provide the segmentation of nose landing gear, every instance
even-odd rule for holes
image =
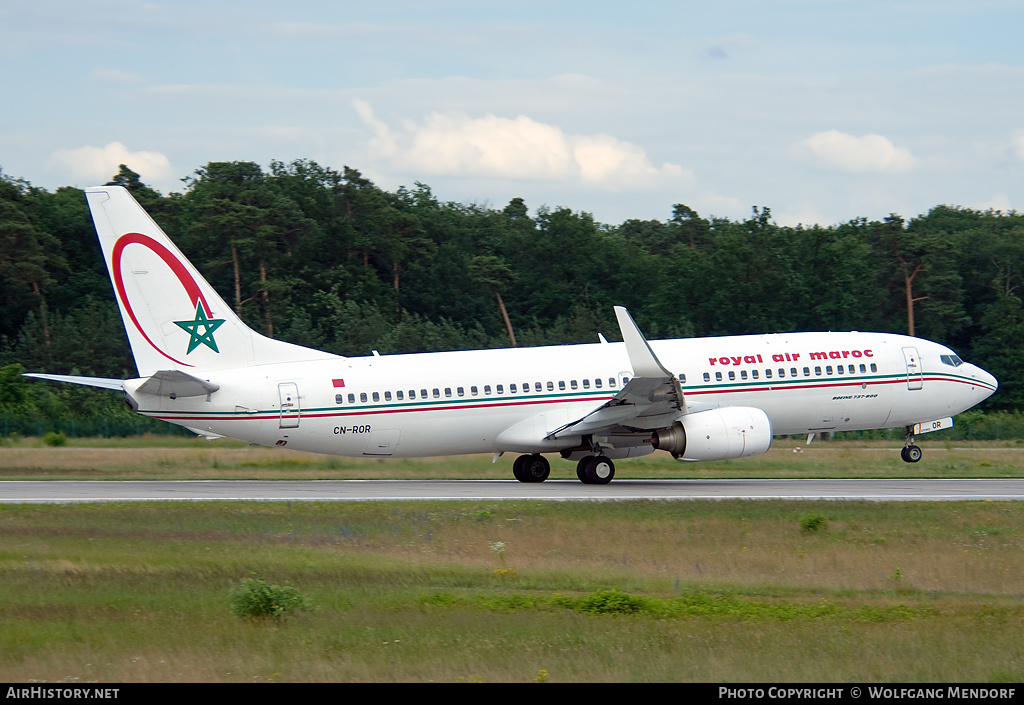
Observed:
[[[922,449],[918,446],[914,444],[914,439],[913,426],[907,426],[905,429],[905,445],[901,452],[901,457],[904,462],[911,463],[915,463],[921,460],[923,453]]]

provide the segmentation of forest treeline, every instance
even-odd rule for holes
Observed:
[[[1024,409],[1024,311],[1021,304],[1021,274],[1024,270],[1024,215],[943,205],[910,219],[893,213],[879,222],[860,218],[832,226],[779,226],[767,207],[755,207],[745,221],[703,216],[682,203],[669,208],[663,220],[629,220],[617,225],[598,223],[589,213],[512,200],[502,207],[439,201],[425,183],[386,192],[350,167],[339,172],[306,159],[288,163],[214,162],[185,179],[183,192],[161,195],[123,165],[111,182],[126,186],[244,320],[266,335],[344,355],[592,342],[599,334],[618,339],[612,305],[626,305],[649,338],[818,330],[892,331],[938,340],[995,374],[1001,385],[985,409]],[[82,190],[69,187],[50,192],[0,172],[0,367],[18,365],[28,370],[113,377],[134,377],[135,369]],[[22,394],[9,374],[0,394]]]

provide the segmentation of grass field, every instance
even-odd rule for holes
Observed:
[[[88,682],[93,681],[590,681],[1019,681],[1024,679],[1024,504],[989,502],[939,503],[751,502],[479,503],[425,502],[40,505],[0,505],[0,681]],[[299,590],[316,608],[277,619],[245,619],[232,614],[229,595],[242,579],[255,575]]]
[[[482,681],[487,682],[713,681],[746,682],[1021,682],[1024,667],[1024,502],[957,502],[627,501],[598,503],[387,501],[364,503],[137,503],[70,505],[0,505],[0,682]],[[490,456],[389,462],[332,458],[184,439],[150,439],[50,448],[28,438],[0,447],[0,479],[49,478],[123,479],[424,477],[509,478],[509,456],[491,466]],[[784,477],[1021,476],[1024,449],[1013,443],[936,444],[916,466],[899,461],[897,444],[823,443],[794,454],[795,443],[783,442],[764,457],[730,463],[689,465],[651,458],[618,463],[620,477]],[[279,618],[245,619],[232,613],[232,592],[253,575],[298,590],[312,607]],[[555,477],[573,477],[573,464],[554,461]]]
[[[0,480],[56,479],[77,480],[159,479],[163,480],[230,479],[510,479],[513,455],[507,454],[492,464],[490,455],[418,459],[344,458],[246,445],[242,442],[181,437],[139,437],[124,439],[74,439],[61,447],[48,447],[38,439],[21,439],[0,445]],[[664,453],[616,462],[616,477],[639,479],[693,478],[910,477],[1024,477],[1024,443],[1015,441],[923,442],[924,459],[916,464],[905,464],[898,456],[902,443],[875,441],[819,442],[804,447],[799,441],[778,440],[766,455],[740,460],[709,463],[678,463]],[[575,463],[552,457],[552,479],[576,479]]]

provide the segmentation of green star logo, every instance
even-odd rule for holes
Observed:
[[[173,322],[191,336],[187,351],[187,354],[192,352],[200,344],[204,344],[215,352],[219,352],[213,333],[226,321],[222,319],[213,319],[207,318],[201,301],[197,300],[195,318],[188,321],[175,321]]]

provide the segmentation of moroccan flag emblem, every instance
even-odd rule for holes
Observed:
[[[219,352],[213,333],[226,321],[222,319],[211,319],[207,317],[201,302],[197,300],[195,318],[188,321],[174,321],[175,324],[191,335],[187,351],[187,354],[192,352],[200,344],[204,344],[215,352]]]

